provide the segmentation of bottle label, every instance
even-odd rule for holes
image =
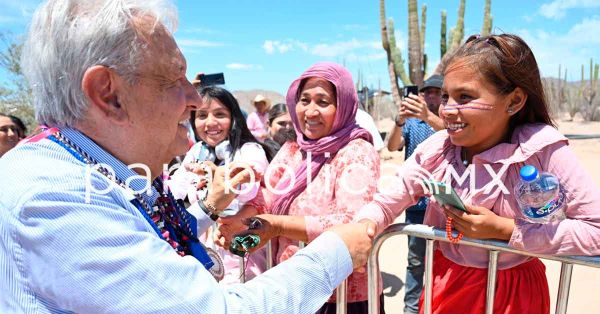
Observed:
[[[550,216],[558,210],[562,208],[565,203],[565,192],[561,186],[558,195],[552,200],[545,205],[538,208],[526,206],[523,210],[524,215],[530,218],[537,219],[546,217]]]

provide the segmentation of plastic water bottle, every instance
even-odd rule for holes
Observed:
[[[547,223],[552,221],[565,219],[564,209],[565,203],[565,195],[564,191],[561,187],[557,177],[550,173],[544,172],[539,172],[534,166],[526,165],[520,169],[521,182],[515,188],[515,196],[523,213],[527,220],[536,223]]]

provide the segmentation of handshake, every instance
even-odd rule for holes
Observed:
[[[294,216],[265,214],[257,215],[257,211],[250,211],[242,208],[238,214],[217,219],[219,226],[214,239],[215,243],[241,256],[255,251],[263,246],[270,240],[275,237],[281,236],[300,241],[307,242],[304,217]],[[229,169],[222,167],[216,167],[212,162],[204,162],[200,164],[186,165],[187,170],[203,177],[208,173],[212,174],[211,186],[207,190],[206,201],[215,206],[217,216],[236,198],[235,193],[226,193],[227,183],[235,185],[247,183],[254,179],[260,180],[261,174],[254,170],[252,166],[239,162],[233,162],[228,165]],[[361,221],[333,226],[327,230],[335,233],[343,240],[351,256],[354,268],[358,271],[365,271],[362,267],[366,264],[376,232],[376,224],[368,219]],[[207,186],[200,181],[196,188],[201,189]]]
[[[292,221],[299,218],[288,216],[284,216],[267,214],[263,214],[241,220],[247,229],[231,236],[232,242],[223,243],[235,254],[242,256],[249,252],[252,252],[261,247],[274,237],[281,236],[285,236],[290,233],[294,233],[294,231],[288,230],[288,226],[296,224]],[[327,230],[337,234],[344,242],[349,252],[353,262],[354,269],[360,272],[365,271],[362,267],[367,263],[368,257],[372,246],[372,242],[376,233],[376,224],[368,220],[363,221],[338,225],[332,227]]]

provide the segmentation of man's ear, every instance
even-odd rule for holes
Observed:
[[[521,110],[525,104],[528,96],[523,90],[522,88],[518,87],[516,87],[514,91],[511,94],[510,99],[510,103],[507,109],[508,114],[512,116]]]
[[[104,66],[97,65],[89,68],[85,72],[82,79],[82,91],[92,106],[97,110],[101,112],[103,116],[116,122],[123,122],[127,120],[127,113],[119,102],[117,92],[117,78],[111,70]]]

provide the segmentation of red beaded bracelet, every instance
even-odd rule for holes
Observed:
[[[450,217],[448,217],[446,223],[446,235],[449,241],[454,244],[458,243],[463,237],[464,236],[462,232],[458,232],[458,236],[457,237],[453,237],[452,232],[452,218]]]

